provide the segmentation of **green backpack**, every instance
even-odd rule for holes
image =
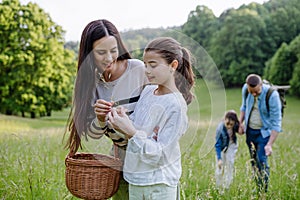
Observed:
[[[269,111],[269,99],[273,91],[277,90],[277,91],[279,94],[281,105],[281,114],[283,118],[284,113],[284,109],[285,109],[287,104],[285,96],[286,92],[290,87],[289,85],[284,85],[280,86],[278,85],[274,85],[268,81],[267,80],[263,80],[263,84],[271,85],[270,86],[266,95],[266,103],[268,113]],[[245,99],[246,99],[248,95],[248,89],[246,90]]]

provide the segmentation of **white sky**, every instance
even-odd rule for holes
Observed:
[[[217,17],[225,10],[229,8],[237,8],[243,4],[248,4],[252,2],[263,3],[268,1],[266,0],[104,0],[25,0],[20,0],[21,4],[26,4],[31,1],[37,3],[45,12],[49,13],[52,20],[57,24],[63,27],[66,32],[65,37],[66,41],[80,41],[81,33],[85,26],[91,21],[97,19],[107,19],[116,25],[119,31],[124,31],[130,29],[168,27],[182,25],[187,21],[188,15],[191,11],[195,10],[197,5],[205,5],[212,10]]]

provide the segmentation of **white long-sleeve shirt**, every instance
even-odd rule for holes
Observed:
[[[154,90],[158,87],[156,86],[150,85],[145,87],[137,104],[133,114],[129,117],[133,120],[135,128],[139,131],[128,141],[128,143],[123,172],[125,180],[134,185],[148,185],[164,183],[170,186],[176,186],[180,179],[182,170],[181,165],[181,155],[179,141],[180,137],[184,134],[187,129],[188,124],[187,111],[187,105],[181,93],[177,92],[158,96],[154,94]]]

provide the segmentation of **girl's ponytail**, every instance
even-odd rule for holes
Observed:
[[[181,92],[187,103],[187,104],[191,103],[192,100],[194,96],[191,92],[191,88],[193,87],[194,83],[194,74],[192,69],[191,56],[189,50],[181,46],[182,56],[181,62],[180,62],[175,74],[175,82],[178,89]]]

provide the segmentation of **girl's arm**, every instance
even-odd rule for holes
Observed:
[[[107,121],[109,128],[112,128],[127,136],[129,138],[130,138],[135,135],[136,131],[135,126],[134,128],[132,121],[128,118],[130,117],[126,114],[126,110],[124,107],[120,106],[116,108],[112,108],[111,112],[108,113],[108,121]]]
[[[127,152],[134,153],[138,153],[141,161],[148,164],[152,165],[157,166],[161,160],[171,162],[179,158],[175,156],[174,151],[175,148],[178,152],[178,142],[183,133],[187,130],[187,115],[179,111],[174,111],[168,114],[168,118],[165,119],[162,123],[155,127],[152,134],[150,135],[142,130],[137,130],[133,125],[129,118],[122,113],[117,116],[117,111],[113,110],[109,116],[109,120],[113,127],[120,131],[124,133],[130,138],[128,144]],[[153,137],[157,134],[157,138]]]
[[[216,155],[218,160],[221,160],[222,142],[222,136],[221,138],[222,132],[221,125],[219,125],[216,131],[216,140],[215,147]]]

